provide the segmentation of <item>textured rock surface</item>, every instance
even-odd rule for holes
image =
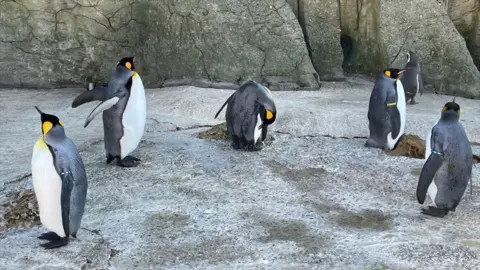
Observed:
[[[5,269],[162,269],[414,269],[474,269],[479,265],[480,204],[478,184],[479,166],[474,166],[474,195],[467,201],[462,201],[454,214],[442,219],[421,216],[414,194],[419,170],[423,163],[420,159],[390,156],[381,150],[362,147],[366,139],[353,138],[368,135],[367,108],[373,83],[349,80],[343,83],[324,83],[323,91],[274,92],[278,113],[277,122],[269,129],[275,140],[262,151],[253,153],[233,151],[228,142],[198,139],[199,126],[220,124],[224,116],[215,121],[214,114],[232,91],[179,87],[147,90],[148,119],[145,137],[134,154],[144,161],[139,167],[126,169],[104,164],[101,121],[97,118],[84,130],[84,119],[96,104],[91,104],[72,109],[68,105],[81,90],[64,89],[56,91],[0,90],[2,118],[0,122],[0,135],[10,143],[0,145],[0,151],[10,154],[8,159],[0,159],[0,206],[11,191],[31,189],[30,164],[31,150],[41,131],[38,113],[33,109],[35,105],[62,118],[68,135],[75,141],[85,162],[90,183],[87,200],[87,209],[78,238],[64,248],[48,251],[37,246],[42,242],[35,237],[46,230],[40,227],[0,230],[0,265]],[[408,106],[406,133],[419,135],[423,139],[438,118],[440,109],[451,97],[426,93],[423,106]],[[462,107],[462,120],[470,140],[480,142],[480,101],[457,98]],[[474,146],[474,153],[479,154],[480,147]]]
[[[337,0],[299,0],[299,21],[303,29],[306,43],[309,50],[312,62],[321,79],[326,81],[331,80],[342,80],[345,78],[342,70],[343,56],[342,48],[340,45],[340,27],[339,8]]]
[[[376,78],[381,71],[388,65],[387,58],[387,52],[383,43],[380,30],[381,24],[380,16],[382,11],[381,9],[380,0],[340,0],[340,14],[342,35],[344,44],[345,58],[343,66],[344,70],[351,73],[361,73]]]
[[[300,26],[289,5],[283,0],[251,1],[247,0],[231,1],[196,0],[182,1],[171,0],[165,1],[144,0],[132,1],[86,1],[61,0],[55,1],[0,1],[0,53],[2,60],[0,67],[0,84],[34,87],[65,86],[82,86],[89,80],[106,82],[120,56],[135,55],[139,58],[138,68],[147,86],[162,86],[167,79],[169,84],[186,83],[207,86],[216,81],[235,83],[249,78],[266,82],[272,89],[288,87],[318,89],[318,77],[311,63]]]
[[[417,51],[421,59],[422,77],[424,82],[433,86],[438,93],[447,93],[469,97],[480,97],[480,92],[477,87],[480,83],[480,74],[474,63],[462,37],[458,32],[449,17],[443,3],[433,0],[408,0],[404,1],[382,1],[382,19],[383,25],[381,31],[384,42],[387,46],[390,62],[394,61],[392,66],[403,67],[406,61],[405,53],[409,50]]]
[[[448,11],[449,15],[457,29],[460,33],[465,39],[468,48],[472,56],[474,62],[479,69],[480,67],[480,2],[476,0],[450,0],[445,2],[448,4]]]

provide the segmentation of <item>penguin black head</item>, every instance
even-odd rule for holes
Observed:
[[[265,109],[264,114],[264,121],[266,125],[269,125],[274,123],[276,118],[276,110],[270,109]]]
[[[118,62],[117,66],[123,66],[133,71],[135,71],[135,68],[134,63],[136,59],[135,57],[124,57]]]
[[[450,112],[451,111],[456,112],[459,116],[460,114],[460,105],[455,102],[455,98],[454,97],[453,101],[449,102],[446,103],[442,109],[442,113],[446,112]]]
[[[62,122],[59,118],[54,115],[46,114],[41,111],[36,105],[35,108],[41,115],[42,127],[42,134],[46,134],[47,133],[54,127],[58,125],[59,126],[63,127],[63,123]]]
[[[383,72],[386,76],[392,78],[392,79],[396,79],[406,70],[401,69],[389,68],[390,69],[385,69]]]

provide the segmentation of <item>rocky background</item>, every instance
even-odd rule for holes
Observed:
[[[347,74],[361,74],[373,79],[387,66],[402,67],[406,63],[405,51],[416,51],[422,59],[422,75],[427,87],[438,93],[445,93],[479,99],[480,93],[476,86],[480,84],[480,50],[479,5],[477,0],[220,0],[13,0],[0,0],[0,86],[7,87],[39,88],[82,87],[91,81],[106,83],[113,68],[120,57],[134,55],[138,58],[138,69],[147,87],[156,87],[186,84],[218,88],[232,88],[247,79],[253,79],[266,84],[273,90],[321,89],[321,81],[344,80]]]

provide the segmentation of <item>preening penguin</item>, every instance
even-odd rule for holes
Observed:
[[[423,94],[424,90],[423,80],[422,80],[418,55],[412,51],[406,53],[407,58],[407,62],[404,69],[405,71],[402,75],[400,79],[405,90],[406,102],[410,100],[410,104],[419,104],[414,99],[417,93]]]
[[[420,204],[424,204],[427,192],[434,205],[422,210],[423,214],[439,217],[444,217],[451,211],[455,210],[462,198],[467,187],[468,183],[471,179],[473,162],[472,157],[472,149],[470,143],[463,127],[459,121],[460,111],[460,107],[454,100],[445,104],[442,110],[441,117],[437,124],[432,128],[427,137],[426,144],[425,162],[419,178],[416,193],[417,199]]]
[[[144,132],[146,120],[146,102],[144,86],[139,74],[135,70],[135,57],[127,57],[121,59],[117,65],[107,86],[102,88],[98,86],[93,89],[80,94],[72,103],[73,108],[95,100],[102,101],[90,114],[85,121],[85,127],[91,122],[96,115],[103,112],[104,139],[106,154],[107,164],[117,158],[117,165],[124,167],[136,167],[141,159],[128,155],[135,150],[140,142]]]
[[[239,89],[232,94],[222,106],[216,114],[215,119],[227,104],[226,116],[227,130],[233,141],[232,145],[234,149],[242,149],[246,146],[249,151],[257,151],[262,149],[262,145],[267,135],[268,126],[275,122],[276,118],[276,107],[273,99],[270,90],[253,80],[249,80],[239,87]]]
[[[399,78],[404,71],[399,69],[386,69],[377,80],[372,91],[369,103],[368,117],[369,123],[369,138],[365,144],[366,147],[373,147],[388,150],[393,150],[400,137],[404,134],[406,115],[406,104],[403,86]]]
[[[40,245],[48,249],[57,248],[68,244],[69,235],[76,237],[84,211],[88,184],[84,166],[82,159],[74,143],[65,135],[63,124],[56,116],[44,113],[35,107],[37,111],[41,114],[42,130],[42,135],[34,145],[31,163],[33,184],[34,190],[39,207],[40,217],[41,222],[50,232],[42,234],[37,238],[51,241]]]

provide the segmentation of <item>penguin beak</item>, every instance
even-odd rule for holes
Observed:
[[[43,114],[45,114],[36,106],[34,106],[35,108],[38,112],[38,113],[42,115]]]
[[[406,71],[404,70],[400,70],[398,73],[399,75],[403,73],[404,72]]]

